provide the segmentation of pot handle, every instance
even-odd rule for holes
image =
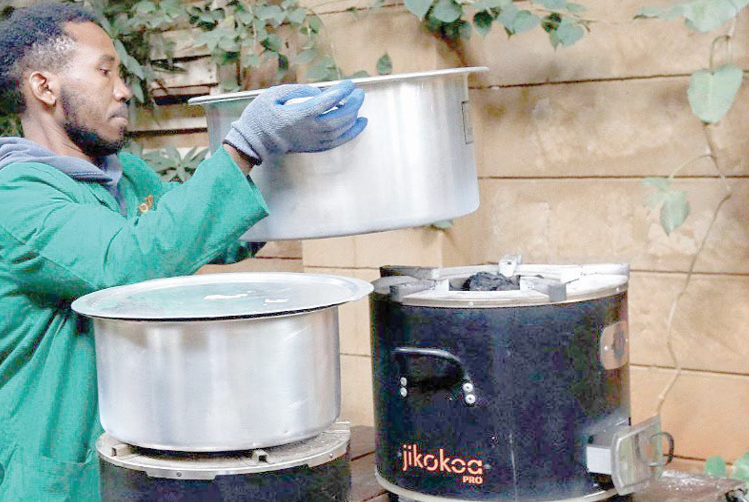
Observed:
[[[447,351],[442,349],[411,347],[397,347],[392,352],[392,356],[400,368],[399,385],[400,396],[405,399],[408,395],[408,386],[418,387],[425,390],[452,388],[459,384],[464,397],[465,403],[470,406],[475,404],[477,399],[475,386],[466,366],[461,359]]]

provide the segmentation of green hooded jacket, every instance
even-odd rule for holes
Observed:
[[[47,164],[31,162],[12,163],[0,170],[0,502],[97,502],[99,498],[99,477],[95,441],[102,432],[98,414],[94,340],[91,323],[73,312],[69,304],[78,297],[100,289],[157,278],[191,274],[232,247],[248,228],[268,214],[267,206],[258,190],[222,149],[201,164],[189,182],[179,185],[165,183],[141,160],[129,154],[119,154],[124,174],[118,185],[127,215],[122,214],[116,200],[101,183],[77,181]]]

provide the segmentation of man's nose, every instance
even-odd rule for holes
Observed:
[[[126,102],[131,100],[133,96],[133,93],[125,82],[122,78],[118,78],[115,85],[114,94],[116,100],[122,102]]]

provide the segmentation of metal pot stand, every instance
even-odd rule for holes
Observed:
[[[311,439],[286,445],[261,449],[221,453],[196,453],[172,452],[144,449],[125,444],[106,433],[97,440],[97,449],[100,457],[102,502],[144,502],[158,500],[183,502],[346,502],[350,489],[350,463],[348,448],[351,434],[348,422],[337,422],[323,433]]]

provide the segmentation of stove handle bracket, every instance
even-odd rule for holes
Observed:
[[[406,366],[407,368],[406,359],[420,357],[432,358],[446,362],[458,368],[461,374],[461,390],[463,394],[465,403],[470,406],[474,405],[477,401],[475,385],[465,365],[460,358],[445,350],[441,349],[413,347],[397,347],[392,351],[392,355],[399,363],[401,370],[401,376],[399,376],[399,391],[402,398],[408,397],[408,380]]]

